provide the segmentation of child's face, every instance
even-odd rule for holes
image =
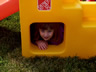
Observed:
[[[55,30],[51,29],[48,28],[47,30],[39,29],[40,36],[46,41],[50,40],[52,38],[54,31]]]

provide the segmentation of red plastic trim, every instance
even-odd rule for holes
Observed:
[[[0,0],[0,20],[1,20],[7,17],[12,14],[14,14],[14,13],[19,11],[19,0]]]

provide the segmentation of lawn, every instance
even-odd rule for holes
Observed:
[[[65,58],[51,57],[42,57],[28,58],[24,58],[21,54],[21,40],[20,25],[19,14],[18,12],[14,14],[1,21],[0,22],[0,72],[96,72],[96,57],[93,57],[89,59],[81,59],[78,57],[72,57],[74,58],[69,57]]]

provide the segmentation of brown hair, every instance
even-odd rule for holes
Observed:
[[[54,32],[53,36],[50,40],[50,41],[57,42],[60,40],[60,23],[34,23],[35,27],[34,39],[33,37],[34,40],[39,40],[40,36],[39,31],[39,29],[47,30],[49,28],[54,30]]]

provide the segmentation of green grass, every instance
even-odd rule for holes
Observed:
[[[65,58],[51,57],[50,58],[46,57],[40,57],[30,58],[26,58],[22,57],[21,52],[21,40],[20,29],[19,18],[19,14],[18,12],[1,21],[0,22],[0,72],[96,72],[96,57],[93,57],[89,59],[81,59],[78,57],[72,57],[74,58],[69,57]]]

